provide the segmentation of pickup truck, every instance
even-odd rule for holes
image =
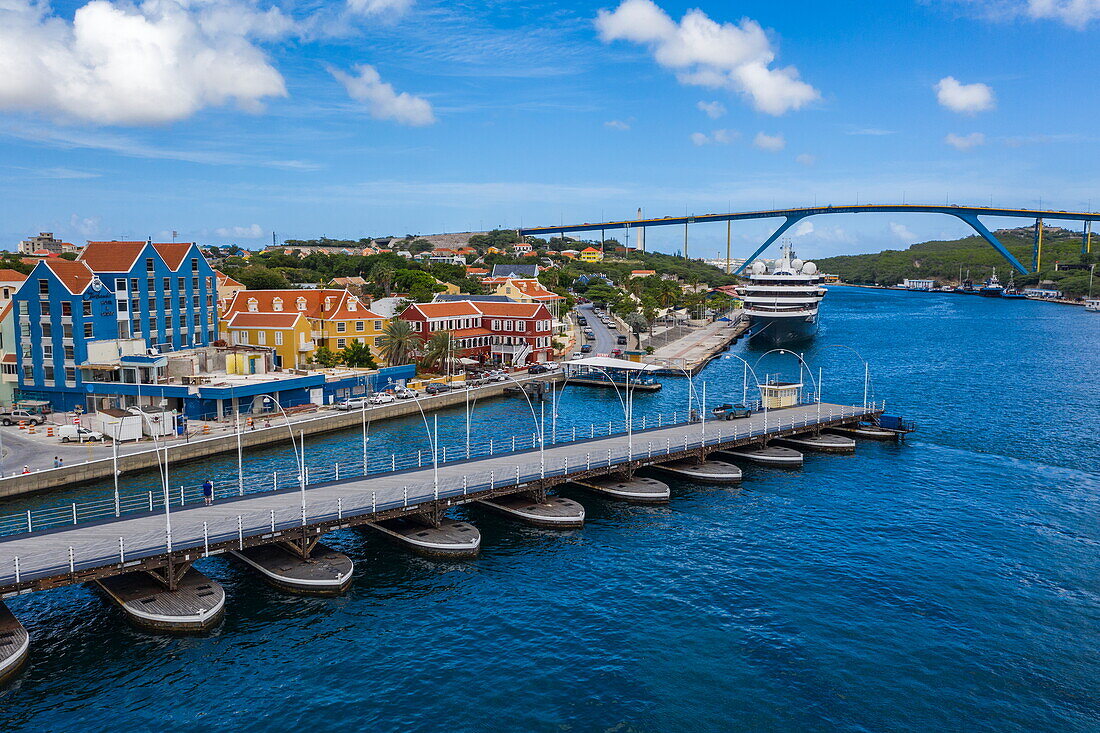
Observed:
[[[32,413],[21,409],[0,412],[0,425],[7,426],[21,422],[32,423],[40,425],[46,423],[46,418],[44,415]]]

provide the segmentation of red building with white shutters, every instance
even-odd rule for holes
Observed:
[[[454,356],[475,359],[483,363],[492,362],[512,366],[548,361],[552,353],[553,319],[549,310],[542,304],[470,301],[453,301],[410,305],[399,317],[411,323],[421,339],[426,341],[436,332],[450,331],[459,349]]]

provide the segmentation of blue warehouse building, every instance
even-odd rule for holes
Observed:
[[[76,261],[51,258],[40,261],[13,297],[13,323],[17,341],[18,398],[49,400],[56,411],[87,407],[84,366],[98,342],[127,342],[131,348],[139,341],[148,355],[209,345],[217,339],[216,284],[215,273],[194,243],[90,242]]]

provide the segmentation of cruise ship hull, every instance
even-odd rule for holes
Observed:
[[[815,313],[784,317],[762,316],[750,316],[750,326],[749,333],[750,343],[756,345],[776,346],[792,344],[812,339],[816,335],[818,324],[818,317]]]

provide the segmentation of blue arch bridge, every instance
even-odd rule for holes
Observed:
[[[601,242],[605,240],[607,231],[626,230],[628,240],[630,229],[639,229],[643,232],[650,227],[669,226],[684,226],[684,256],[688,256],[688,228],[690,224],[727,222],[727,259],[730,246],[730,224],[735,221],[766,219],[784,219],[778,227],[734,273],[740,273],[793,225],[807,217],[830,214],[881,213],[929,213],[951,215],[967,223],[998,252],[1014,269],[1024,274],[1040,269],[1042,260],[1042,228],[1044,220],[1082,222],[1082,252],[1091,252],[1091,224],[1100,219],[1100,213],[1053,210],[946,205],[906,204],[858,204],[854,205],[834,205],[766,210],[747,212],[656,218],[525,228],[517,229],[520,236],[540,236],[574,234],[581,232],[601,232]],[[1035,229],[1031,270],[1024,266],[980,220],[981,216],[1035,220]]]

